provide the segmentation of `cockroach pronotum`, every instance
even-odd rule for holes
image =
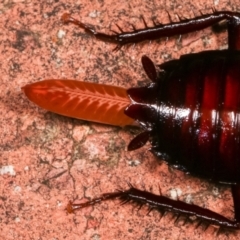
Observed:
[[[228,50],[203,51],[199,53],[183,55],[177,60],[172,60],[156,66],[147,56],[142,56],[142,65],[151,83],[144,87],[126,89],[118,87],[83,82],[72,80],[46,80],[27,85],[21,89],[31,101],[43,108],[59,114],[85,120],[120,126],[129,125],[136,123],[144,130],[129,143],[128,150],[134,150],[143,146],[148,140],[151,144],[151,152],[171,165],[187,173],[220,183],[231,184],[235,212],[234,221],[210,210],[191,204],[136,189],[129,183],[129,190],[121,190],[111,193],[106,193],[99,197],[85,203],[77,204],[70,203],[67,207],[68,212],[73,212],[78,209],[106,200],[119,198],[122,202],[135,202],[141,205],[147,204],[150,209],[156,209],[162,212],[170,211],[178,215],[193,216],[201,221],[227,229],[240,229],[240,223],[240,86],[240,13],[225,11],[213,11],[213,13],[199,16],[192,19],[186,19],[164,25],[155,23],[153,27],[148,27],[144,19],[145,29],[135,29],[131,32],[125,32],[119,27],[120,32],[109,35],[95,31],[93,28],[73,18],[68,14],[64,14],[62,18],[65,23],[73,23],[84,29],[88,33],[103,41],[108,41],[116,43],[118,49],[127,44],[187,33],[205,28],[216,24],[224,20],[227,26],[228,34]]]

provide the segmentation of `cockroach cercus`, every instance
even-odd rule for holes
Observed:
[[[147,86],[127,89],[105,85],[69,80],[45,80],[27,85],[21,89],[30,100],[39,106],[50,111],[70,117],[119,126],[130,125],[136,121],[143,131],[130,142],[127,150],[134,150],[143,146],[148,140],[151,144],[151,152],[171,165],[187,173],[216,182],[227,184],[231,185],[235,213],[233,221],[210,210],[198,206],[140,190],[130,185],[129,189],[108,193],[85,203],[75,204],[70,202],[67,208],[68,212],[73,212],[78,209],[103,201],[111,199],[119,199],[123,202],[135,202],[141,205],[147,204],[150,209],[156,209],[162,212],[170,212],[188,217],[193,216],[202,222],[228,229],[240,229],[240,50],[240,13],[227,11],[213,11],[213,13],[199,16],[192,19],[186,19],[164,25],[155,23],[152,27],[148,26],[143,18],[145,29],[135,29],[131,32],[123,32],[119,26],[120,33],[115,32],[111,35],[98,32],[91,27],[73,18],[68,14],[64,14],[62,18],[65,23],[74,23],[98,39],[116,43],[118,49],[127,44],[187,33],[208,27],[225,20],[228,32],[228,49],[224,50],[207,51],[184,55],[176,60],[172,60],[156,66],[147,56],[142,56],[142,64],[147,76],[152,81]]]

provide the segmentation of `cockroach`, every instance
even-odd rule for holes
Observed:
[[[143,131],[130,142],[127,150],[134,150],[144,146],[148,140],[151,144],[151,152],[159,158],[178,169],[190,174],[216,182],[231,185],[235,213],[234,221],[212,211],[198,206],[140,190],[129,184],[129,190],[121,190],[111,193],[105,193],[101,196],[85,203],[75,204],[70,202],[67,207],[67,212],[73,212],[77,210],[102,201],[112,199],[120,199],[123,203],[134,202],[140,205],[148,205],[150,209],[156,209],[162,212],[172,212],[177,215],[192,216],[211,225],[217,225],[221,228],[230,229],[240,229],[240,50],[240,12],[214,11],[212,13],[163,25],[155,23],[152,27],[148,27],[144,19],[144,29],[134,29],[130,32],[125,32],[119,27],[120,33],[106,34],[94,30],[94,28],[75,19],[68,14],[64,14],[62,18],[65,23],[73,23],[84,29],[88,33],[101,40],[116,43],[116,50],[127,44],[133,44],[143,41],[184,34],[214,25],[222,21],[226,22],[228,33],[228,49],[207,51],[184,55],[176,60],[171,60],[156,66],[147,56],[142,56],[142,65],[145,72],[151,82],[146,86],[127,89],[105,85],[69,80],[46,80],[27,85],[21,89],[31,101],[44,109],[67,116],[85,120],[120,126],[130,125],[137,123]]]

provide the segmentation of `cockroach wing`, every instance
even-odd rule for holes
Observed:
[[[42,81],[24,86],[22,90],[30,100],[42,108],[55,113],[74,118],[106,124],[120,126],[130,125],[135,121],[124,114],[124,109],[130,104],[130,100],[124,88],[106,85],[84,82],[73,80],[44,80]]]

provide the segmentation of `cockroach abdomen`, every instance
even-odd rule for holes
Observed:
[[[184,55],[178,60],[170,61],[159,66],[164,72],[158,79],[156,83],[151,86],[156,94],[147,95],[148,91],[146,87],[146,95],[144,99],[141,103],[132,103],[127,110],[127,115],[135,119],[145,129],[149,130],[150,140],[154,154],[158,156],[164,157],[167,162],[180,169],[188,172],[192,174],[216,181],[227,183],[235,183],[240,182],[240,113],[238,108],[240,99],[240,52],[236,51],[224,50],[222,51],[209,51],[193,54]],[[128,93],[131,99],[142,99],[142,87],[138,94],[137,90],[129,90]],[[151,122],[154,118],[157,121]]]

